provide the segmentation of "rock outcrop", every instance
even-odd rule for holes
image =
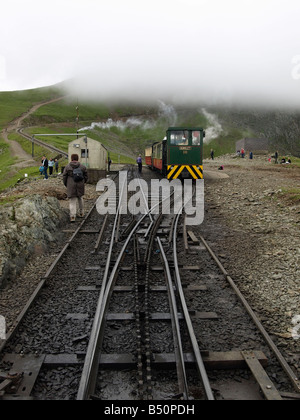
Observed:
[[[13,203],[0,206],[0,287],[11,278],[17,274],[24,266],[26,262],[34,253],[45,251],[50,242],[56,241],[59,226],[66,220],[66,213],[61,209],[59,201],[55,198],[51,197],[43,197],[39,195],[36,195],[20,199]]]

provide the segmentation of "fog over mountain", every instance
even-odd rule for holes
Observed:
[[[17,90],[53,84],[70,78],[70,91],[82,97],[99,99],[164,100],[209,104],[249,104],[298,107],[300,103],[300,27],[299,22],[300,4],[298,0],[199,0],[126,0],[112,0],[108,2],[91,0],[46,0],[42,2],[35,0],[11,0],[1,5],[0,48],[0,90]]]

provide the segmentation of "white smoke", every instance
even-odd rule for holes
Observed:
[[[217,116],[214,114],[209,113],[205,108],[201,108],[201,113],[204,115],[211,125],[205,130],[206,132],[205,143],[209,143],[210,142],[214,139],[216,138],[224,131],[222,126],[219,122]]]
[[[110,118],[105,122],[94,122],[89,126],[83,127],[78,131],[82,131],[93,130],[97,128],[104,129],[110,129],[113,127],[115,127],[123,131],[128,128],[137,128],[139,127],[145,130],[153,127],[156,124],[152,121],[148,120],[144,120],[140,118],[132,117],[131,117],[126,120],[116,120],[116,121]]]
[[[159,116],[163,118],[167,119],[168,122],[170,126],[175,126],[177,121],[178,116],[176,111],[173,105],[169,105],[164,103],[164,102],[160,100],[158,101],[159,105]]]
[[[158,121],[134,117],[131,117],[125,120],[114,120],[110,118],[104,122],[94,122],[89,126],[83,127],[77,131],[85,131],[97,129],[97,128],[110,130],[111,128],[115,127],[123,131],[128,128],[132,129],[136,128],[140,128],[144,130],[153,128],[157,125]],[[174,126],[177,121],[177,114],[175,109],[173,105],[169,105],[159,100],[158,103],[158,114],[160,119],[166,119],[170,126]]]

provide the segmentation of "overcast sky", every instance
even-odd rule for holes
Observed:
[[[0,41],[0,90],[16,90],[49,85],[68,79],[76,77],[73,87],[81,93],[92,93],[101,99],[119,95],[123,97],[139,95],[143,98],[156,97],[163,99],[167,96],[175,98],[233,102],[237,101],[300,106],[300,0],[89,0],[3,0],[1,6]]]

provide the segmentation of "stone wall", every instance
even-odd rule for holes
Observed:
[[[252,151],[254,153],[267,153],[270,147],[270,143],[268,139],[264,138],[245,138],[236,142],[236,151],[240,150],[243,148],[248,152]]]

